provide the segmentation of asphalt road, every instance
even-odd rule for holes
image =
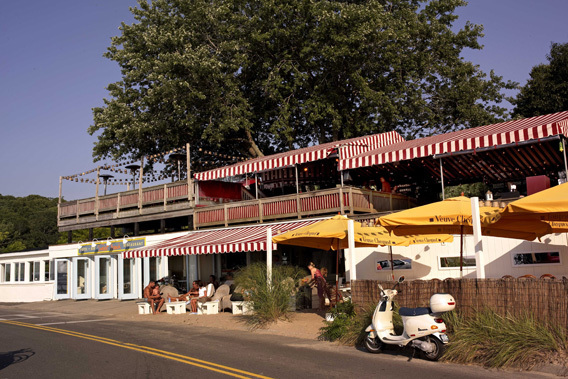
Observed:
[[[129,323],[95,316],[86,318],[80,315],[14,310],[0,305],[0,378],[38,377],[43,378],[112,378],[175,377],[224,378],[229,377],[262,378],[266,377],[277,378],[320,377],[333,378],[403,378],[407,377],[434,378],[534,378],[538,373],[522,373],[488,370],[476,367],[430,362],[414,357],[407,351],[396,349],[375,356],[365,351],[324,342],[232,331],[226,335],[217,329],[205,330],[192,326],[145,321]]]

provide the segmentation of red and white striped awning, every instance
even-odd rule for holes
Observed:
[[[253,159],[232,165],[194,174],[197,180],[214,180],[220,178],[281,168],[318,160],[324,159],[334,152],[339,150],[339,154],[340,160],[348,158],[376,148],[404,141],[404,138],[396,132],[390,132],[360,137],[317,145],[291,151]]]
[[[261,224],[212,230],[194,231],[182,236],[166,240],[152,245],[126,251],[123,254],[124,258],[136,258],[166,256],[184,255],[207,254],[230,253],[244,251],[267,251],[267,229],[272,227],[272,234],[275,235],[279,234],[320,221],[322,219],[311,219],[309,220],[296,221],[281,223]],[[273,249],[276,249],[276,244],[273,244]]]
[[[339,169],[343,170],[384,164],[399,161],[430,156],[437,154],[448,154],[463,151],[494,147],[549,137],[562,134],[568,137],[568,111],[558,113],[478,127],[445,134],[388,145],[352,157],[339,162]]]

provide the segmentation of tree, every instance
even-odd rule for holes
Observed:
[[[57,242],[60,234],[57,228],[57,207],[58,199],[51,198],[47,198],[37,195],[33,195],[22,197],[4,196],[0,195],[0,253],[27,250],[43,249]]]
[[[516,98],[511,100],[515,107],[512,115],[519,117],[530,117],[553,113],[568,110],[568,43],[562,44],[556,43],[552,43],[550,52],[547,56],[548,64],[541,64],[533,67],[530,73],[530,78],[520,91]]]
[[[93,151],[95,160],[109,157],[118,160],[163,152],[190,142],[195,153],[200,148],[249,157],[368,134],[396,130],[409,139],[499,121],[506,117],[506,110],[496,105],[504,99],[501,89],[514,87],[514,83],[506,82],[492,72],[488,76],[475,65],[459,57],[464,48],[481,49],[478,40],[482,35],[482,27],[468,22],[460,31],[452,32],[456,7],[466,5],[464,0],[374,0],[362,1],[264,0],[260,1],[224,0],[157,0],[150,3],[140,0],[138,8],[132,8],[136,21],[133,25],[121,24],[122,34],[114,38],[105,56],[118,63],[122,71],[122,80],[107,86],[110,95],[102,107],[94,108],[94,123],[88,130],[99,137]]]

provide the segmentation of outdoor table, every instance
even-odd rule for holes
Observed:
[[[171,302],[165,303],[167,312],[169,314],[181,314],[186,313],[186,302],[182,301],[174,301],[176,302]]]

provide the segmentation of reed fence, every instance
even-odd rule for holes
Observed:
[[[418,280],[403,282],[397,288],[399,292],[395,300],[400,306],[409,307],[428,307],[431,295],[438,293],[449,293],[456,299],[456,309],[467,316],[484,308],[489,308],[504,316],[510,315],[517,316],[529,313],[538,321],[545,321],[563,327],[568,331],[568,281],[565,277],[561,280],[545,279],[511,279],[457,279],[435,280]],[[379,301],[379,283],[385,288],[392,288],[395,282],[386,282],[371,280],[356,280],[351,285],[352,301],[359,306],[375,304]]]

